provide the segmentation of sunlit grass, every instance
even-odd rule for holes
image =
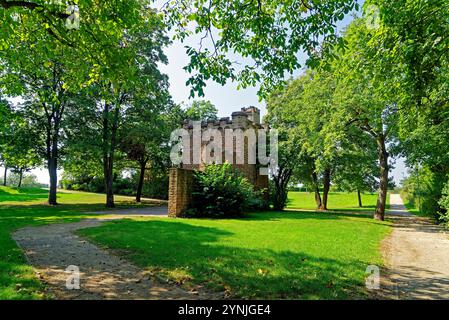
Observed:
[[[358,207],[358,200],[357,193],[333,192],[329,192],[328,209],[335,211],[348,211],[357,212],[359,211],[369,213],[375,210],[377,199],[377,193],[362,193],[362,207]],[[293,209],[316,210],[316,205],[314,195],[312,192],[289,192],[287,208],[289,209]],[[387,197],[387,209],[389,206],[389,197]]]
[[[379,243],[389,231],[388,223],[375,221],[371,217],[354,215],[305,212],[301,213],[289,212],[267,212],[250,214],[240,219],[219,220],[201,219],[134,219],[109,222],[101,227],[80,230],[79,233],[104,246],[114,249],[138,265],[158,273],[189,288],[195,285],[204,285],[213,290],[224,291],[236,298],[291,299],[337,299],[363,297],[365,272],[368,265],[373,264],[378,265],[382,264],[379,248]]]
[[[34,275],[32,267],[27,264],[23,254],[11,237],[11,233],[22,227],[33,225],[75,221],[89,216],[86,212],[104,210],[105,196],[100,194],[86,193],[73,193],[61,190],[58,194],[58,201],[61,205],[52,207],[46,204],[48,193],[46,189],[32,188],[24,188],[20,189],[7,187],[0,187],[0,299],[40,299],[45,298],[43,285],[38,281]],[[117,197],[116,199],[119,207],[132,207],[137,206],[130,197]]]

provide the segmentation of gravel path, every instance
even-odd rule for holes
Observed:
[[[383,242],[384,253],[387,269],[386,275],[383,280],[383,297],[390,299],[449,299],[449,236],[438,226],[427,219],[414,216],[408,213],[399,195],[393,193],[390,198],[391,210],[387,213],[394,222],[394,228],[392,234]]]
[[[13,238],[24,251],[28,260],[34,267],[39,278],[48,285],[49,293],[54,295],[58,299],[78,299],[82,300],[89,299],[208,299],[217,297],[201,290],[188,292],[174,285],[165,283],[121,258],[102,249],[75,235],[75,231],[84,228],[97,227],[105,221],[127,217],[132,213],[124,210],[124,216],[118,216],[111,218],[85,219],[75,223],[53,224],[44,226],[23,228],[13,233]],[[79,267],[80,275],[80,290],[70,290],[66,289],[66,281],[71,274],[66,272],[66,268],[73,265]]]

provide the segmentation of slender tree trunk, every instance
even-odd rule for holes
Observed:
[[[113,119],[111,125],[109,122],[110,108],[109,110],[110,105],[106,103],[103,116],[103,151],[104,173],[106,193],[106,207],[111,208],[115,207],[113,187],[114,152],[115,153],[117,133],[119,116],[120,108],[120,102],[117,102],[114,109]],[[109,128],[110,130],[110,136],[109,133]]]
[[[357,192],[358,198],[358,206],[361,207],[362,207],[362,203],[361,192],[358,188]]]
[[[388,166],[388,154],[386,150],[385,138],[382,134],[377,140],[378,146],[378,152],[380,168],[380,174],[379,178],[380,182],[376,209],[374,219],[383,221],[384,219],[386,203],[386,199],[388,190],[388,173],[389,169]]]
[[[136,196],[136,202],[141,202],[141,198],[144,180],[147,161],[147,160],[140,162],[140,174],[139,179]]]
[[[6,164],[5,165],[4,173],[3,182],[3,186],[6,186],[7,184],[7,172],[8,168]]]
[[[331,170],[330,169],[326,169],[324,172],[323,179],[323,197],[322,204],[320,208],[322,210],[328,210],[328,196],[330,189]]]
[[[316,172],[313,172],[312,175],[312,180],[314,184],[315,192],[315,199],[317,207],[317,209],[320,209],[322,206],[322,202],[320,193],[319,189],[318,178]]]
[[[106,198],[106,206],[107,208],[111,208],[115,207],[113,189],[113,177],[112,162],[110,157],[108,156],[107,155],[104,159],[104,176],[105,180]]]
[[[46,150],[47,164],[50,180],[48,203],[50,205],[57,205],[57,179],[58,157],[59,126],[60,115],[55,116],[53,115],[47,118],[46,133]]]
[[[23,175],[23,168],[20,168],[19,173],[19,179],[18,186],[16,187],[21,188]]]

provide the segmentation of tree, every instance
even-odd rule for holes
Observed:
[[[315,65],[321,55],[331,51],[331,44],[338,43],[343,44],[336,35],[336,23],[352,10],[358,10],[359,6],[355,0],[298,1],[286,2],[282,0],[249,2],[242,0],[224,1],[220,2],[184,0],[165,3],[161,9],[166,19],[166,23],[174,29],[175,37],[182,40],[193,34],[201,35],[201,44],[199,48],[188,47],[187,52],[190,57],[190,63],[185,69],[190,72],[197,71],[188,81],[192,88],[192,96],[195,91],[202,95],[206,80],[211,79],[223,84],[229,79],[238,81],[244,87],[261,82],[260,96],[265,95],[282,80],[286,71],[291,72],[300,67],[298,53],[304,51],[309,55],[308,66]],[[122,35],[122,30],[131,26],[141,18],[140,14],[148,8],[148,2],[141,0],[118,0],[111,2],[83,0],[76,1],[76,6],[68,7],[60,2],[34,1],[0,1],[0,29],[5,30],[0,39],[6,47],[13,39],[24,35],[22,25],[44,26],[46,33],[60,43],[69,47],[83,50],[87,59],[98,60],[91,62],[102,64],[103,60],[110,60],[114,56],[104,49],[102,57],[90,53],[101,48],[107,49],[110,44],[117,43]],[[244,58],[249,57],[254,61],[236,69],[232,52]],[[67,30],[66,25],[67,19],[75,18],[79,14],[82,23],[74,30]],[[204,43],[209,39],[209,47]]]
[[[183,40],[194,34],[201,37],[199,48],[187,47],[190,63],[184,68],[189,72],[195,72],[187,82],[192,87],[191,96],[198,92],[201,97],[207,80],[211,79],[223,85],[229,79],[239,82],[240,87],[253,86],[260,83],[259,95],[264,97],[284,79],[285,72],[292,72],[301,67],[298,53],[302,51],[309,55],[308,66],[315,66],[322,56],[332,51],[332,44],[343,44],[336,34],[336,23],[352,10],[358,10],[359,6],[354,0],[296,1],[286,1],[280,0],[262,1],[230,0],[232,1],[182,0],[184,1],[168,2],[162,8],[166,16],[168,25],[172,27],[177,38]],[[244,64],[234,63],[236,55],[243,58]]]
[[[185,110],[186,118],[192,120],[199,121],[218,120],[218,111],[216,107],[209,101],[203,100],[194,100],[190,106]]]
[[[366,5],[375,6],[379,12],[379,21],[380,27],[373,30],[374,36],[372,42],[379,44],[374,48],[380,54],[387,57],[393,61],[392,66],[401,85],[396,88],[397,106],[399,116],[398,131],[394,132],[399,141],[396,152],[407,157],[407,162],[410,167],[424,167],[431,172],[426,174],[432,177],[427,180],[434,184],[427,188],[425,203],[426,211],[432,215],[440,211],[443,215],[445,210],[438,206],[438,201],[449,172],[447,153],[440,151],[449,147],[448,128],[449,119],[447,114],[449,87],[448,89],[449,73],[448,65],[449,59],[449,43],[447,18],[449,14],[449,5],[445,0],[404,1],[369,0]]]
[[[139,171],[136,195],[136,202],[141,202],[142,191],[147,167],[150,165],[153,170],[158,171],[165,171],[170,162],[170,143],[169,145],[171,131],[178,127],[181,122],[182,114],[180,108],[172,103],[167,93],[165,103],[161,99],[159,107],[149,109],[145,107],[145,103],[129,110],[122,134],[120,149],[126,153],[128,159],[132,161],[137,162]]]
[[[151,127],[155,127],[154,121],[158,118],[147,120],[168,106],[170,98],[168,94],[168,78],[159,72],[158,63],[167,63],[166,58],[163,52],[163,47],[168,44],[168,38],[164,36],[160,18],[157,14],[151,11],[138,22],[128,29],[124,38],[127,46],[119,45],[111,46],[110,51],[115,53],[115,63],[108,66],[101,66],[99,72],[105,76],[92,82],[84,91],[83,95],[86,102],[78,105],[78,112],[71,115],[69,141],[76,154],[80,154],[82,149],[92,159],[101,159],[105,186],[107,207],[114,207],[114,195],[113,186],[115,161],[121,144],[120,138],[128,136],[127,130],[132,130],[136,133],[144,128],[145,123]],[[143,147],[137,143],[134,147]]]
[[[374,218],[382,221],[384,218],[389,177],[389,154],[387,146],[392,137],[397,120],[397,98],[393,90],[400,85],[392,72],[394,65],[392,60],[387,57],[381,59],[373,54],[369,45],[374,33],[368,28],[364,19],[355,19],[344,34],[348,46],[340,54],[334,65],[335,76],[339,79],[335,94],[335,102],[339,107],[339,112],[334,114],[336,120],[346,126],[352,126],[375,141],[377,146],[379,169],[379,193]],[[390,72],[388,72],[388,66],[390,66]]]
[[[41,164],[41,159],[38,153],[38,147],[40,143],[38,133],[20,115],[15,114],[11,123],[9,129],[4,138],[2,152],[2,157],[5,163],[5,168],[8,165],[12,172],[18,174],[18,180],[17,187],[21,188],[22,182],[23,174],[33,169]],[[5,171],[4,183],[6,180],[6,169]]]
[[[3,182],[3,186],[6,186],[7,181],[7,177],[8,165],[5,158],[4,154],[7,143],[6,144],[7,138],[7,134],[10,127],[11,120],[12,116],[12,112],[11,107],[7,100],[0,98],[0,160],[4,168]]]
[[[373,139],[365,135],[360,135],[358,130],[348,126],[345,136],[347,138],[342,141],[341,149],[344,150],[344,154],[339,160],[336,165],[334,179],[335,186],[338,190],[357,193],[358,206],[363,207],[361,192],[373,192],[379,187],[376,178],[378,174],[377,153],[377,147]]]
[[[289,161],[296,161],[292,174],[295,176],[295,180],[307,185],[314,190],[317,209],[328,210],[328,194],[330,190],[331,180],[336,160],[341,152],[337,149],[339,135],[329,129],[329,122],[332,117],[334,81],[327,73],[318,74],[309,70],[302,76],[295,80],[289,82],[285,88],[271,95],[268,104],[269,117],[273,117],[277,120],[273,124],[276,128],[283,127],[288,127],[287,139],[291,140],[293,144],[297,145],[297,155]],[[320,190],[321,182],[323,186],[323,197],[321,197]]]

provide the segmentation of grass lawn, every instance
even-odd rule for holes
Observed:
[[[227,290],[230,296],[244,298],[283,298],[322,299],[354,297],[364,294],[363,286],[366,266],[370,264],[382,264],[378,245],[390,229],[387,223],[377,222],[364,215],[349,215],[332,213],[294,212],[276,213],[247,214],[244,218],[224,220],[152,218],[140,218],[109,222],[98,228],[81,230],[83,235],[102,245],[115,249],[140,266],[157,272],[188,287],[200,284],[216,290]],[[58,200],[62,205],[54,207],[46,205],[47,191],[42,189],[17,189],[0,187],[0,299],[39,299],[52,298],[44,295],[43,285],[37,280],[31,267],[27,264],[23,254],[11,237],[13,231],[26,226],[75,221],[89,216],[86,212],[104,209],[104,195],[78,192],[59,192]],[[118,204],[124,207],[135,206],[128,197],[117,197]]]
[[[358,207],[358,202],[357,193],[335,192],[329,192],[328,205],[329,210],[338,211],[368,212],[374,212],[377,200],[377,193],[362,193],[362,207]],[[287,208],[293,209],[316,210],[316,205],[314,197],[314,193],[304,192],[289,192],[288,199]],[[389,196],[387,196],[387,208],[389,208]]]
[[[0,187],[0,299],[39,299],[46,298],[42,293],[43,286],[34,275],[32,268],[27,264],[23,254],[9,235],[19,228],[27,226],[63,222],[76,221],[80,218],[89,216],[82,212],[104,210],[105,196],[100,194],[59,192],[58,201],[63,205],[52,207],[45,205],[48,194],[47,190],[35,188],[25,188],[19,189],[4,187]],[[127,207],[134,206],[128,197],[117,197],[118,205]]]
[[[379,247],[380,242],[389,231],[388,223],[378,222],[364,215],[351,215],[327,213],[301,212],[269,212],[264,213],[247,214],[244,218],[228,220],[140,218],[109,222],[97,228],[79,230],[80,234],[99,244],[112,249],[138,265],[184,285],[188,288],[199,284],[215,290],[225,290],[234,298],[296,299],[338,299],[364,296],[364,283],[366,267],[371,264],[382,265]]]

